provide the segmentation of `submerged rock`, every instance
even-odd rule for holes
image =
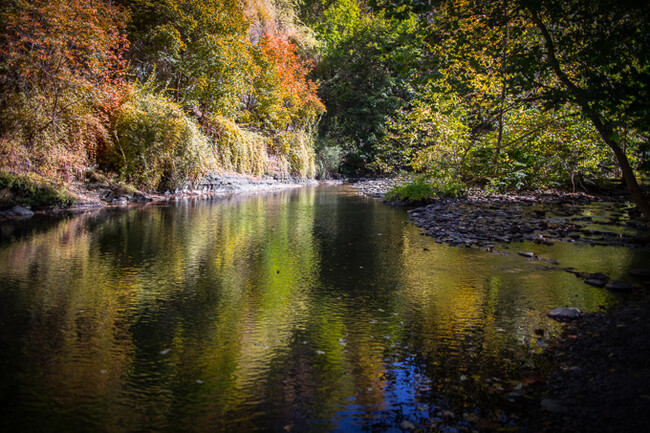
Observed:
[[[607,280],[595,279],[586,279],[585,282],[587,284],[596,287],[603,287],[607,284]]]
[[[549,412],[554,413],[567,413],[567,409],[562,401],[550,399],[543,399],[540,404],[543,409]]]
[[[634,269],[629,272],[630,275],[637,278],[644,280],[650,280],[650,269]]]
[[[9,209],[0,211],[0,218],[15,218],[24,219],[31,218],[35,213],[30,210],[19,205],[15,205]]]
[[[605,274],[601,273],[592,273],[586,275],[586,279],[595,280],[607,281],[611,278]]]
[[[572,307],[559,307],[552,310],[548,313],[548,317],[555,320],[560,321],[569,321],[578,318],[583,313],[579,309]]]
[[[626,281],[620,280],[616,280],[609,282],[605,287],[606,289],[611,291],[626,292],[633,290],[635,287],[634,285]]]

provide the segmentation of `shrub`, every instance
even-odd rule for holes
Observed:
[[[186,181],[193,181],[203,174],[214,160],[213,150],[208,139],[200,130],[197,124],[184,113],[181,108],[161,94],[154,93],[150,87],[146,86],[134,92],[116,109],[113,119],[113,140],[100,155],[100,163],[106,167],[117,171],[123,179],[148,189],[165,189],[177,187]]]
[[[426,175],[421,175],[407,183],[393,187],[385,196],[386,200],[399,201],[420,202],[442,197],[458,197],[467,194],[467,186],[458,180],[448,177],[437,177]]]
[[[11,7],[0,8],[0,19],[4,31],[0,36],[2,47],[0,58],[0,104],[2,115],[0,121],[0,152],[2,167],[34,173],[51,178],[68,180],[83,174],[85,168],[93,158],[97,145],[107,138],[106,112],[112,108],[122,91],[125,75],[125,63],[123,57],[128,44],[123,35],[127,14],[112,2],[93,0],[81,0],[73,2],[57,0],[35,0],[28,2],[9,2]]]
[[[317,165],[317,176],[322,178],[331,173],[338,173],[343,159],[344,151],[339,147],[327,143],[319,148],[316,155]]]
[[[315,154],[313,146],[314,139],[312,135],[305,131],[300,130],[294,131],[287,131],[277,134],[273,139],[272,152],[288,162],[287,171],[291,174],[303,178],[313,178],[316,173]]]
[[[266,171],[268,164],[267,150],[269,139],[261,134],[240,128],[235,122],[222,116],[213,116],[208,119],[205,127],[211,137],[214,141],[216,152],[217,163],[224,169],[229,170],[257,175],[263,175]]]

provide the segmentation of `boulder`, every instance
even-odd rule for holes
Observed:
[[[560,321],[569,321],[578,318],[583,313],[579,309],[572,307],[559,307],[552,310],[548,313],[548,317],[555,320]]]
[[[16,218],[16,217],[21,219],[26,218],[30,218],[35,214],[30,210],[18,205],[16,205],[8,209],[0,211],[0,218]]]

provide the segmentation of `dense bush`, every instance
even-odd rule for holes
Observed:
[[[190,118],[174,103],[164,96],[146,86],[132,92],[122,104],[115,110],[112,125],[112,139],[100,153],[100,162],[104,167],[115,170],[126,180],[148,189],[165,189],[177,187],[185,180],[193,180],[204,173],[208,167],[214,164],[214,153],[209,141],[194,121]]]
[[[317,176],[324,179],[333,173],[339,173],[344,154],[343,149],[325,140],[321,140],[320,146],[317,146],[316,158],[317,170]]]
[[[302,178],[314,178],[316,171],[314,145],[313,135],[303,130],[287,131],[277,134],[273,139],[271,153],[278,156],[280,161],[287,165],[281,170],[288,174]]]
[[[17,170],[36,173],[51,178],[68,180],[83,173],[84,169],[93,161],[95,148],[107,139],[107,112],[113,108],[123,89],[125,66],[122,56],[128,45],[122,33],[127,16],[123,10],[112,3],[98,0],[81,0],[73,2],[58,0],[35,0],[30,2],[10,1],[0,9],[0,24],[3,28],[0,38],[0,152],[3,166]]]
[[[219,166],[227,170],[258,175],[265,174],[268,164],[267,150],[269,139],[262,134],[242,129],[233,121],[221,116],[214,116],[209,118],[204,127],[213,141]]]

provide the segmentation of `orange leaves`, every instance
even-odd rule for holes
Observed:
[[[126,64],[123,56],[128,44],[123,32],[127,16],[123,10],[107,2],[96,0],[51,0],[35,0],[8,12],[6,16],[6,31],[2,41],[2,52],[6,62],[1,71],[3,79],[24,91],[35,90],[55,93],[63,89],[96,89],[100,91],[110,91],[122,83]]]
[[[300,59],[296,52],[296,46],[290,41],[284,38],[271,34],[266,34],[261,38],[260,45],[263,53],[268,59],[277,69],[278,76],[283,89],[286,93],[285,104],[290,104],[299,109],[310,107],[314,111],[321,112],[325,110],[324,106],[317,95],[318,84],[313,81],[308,79],[307,76],[312,66],[310,61]]]

